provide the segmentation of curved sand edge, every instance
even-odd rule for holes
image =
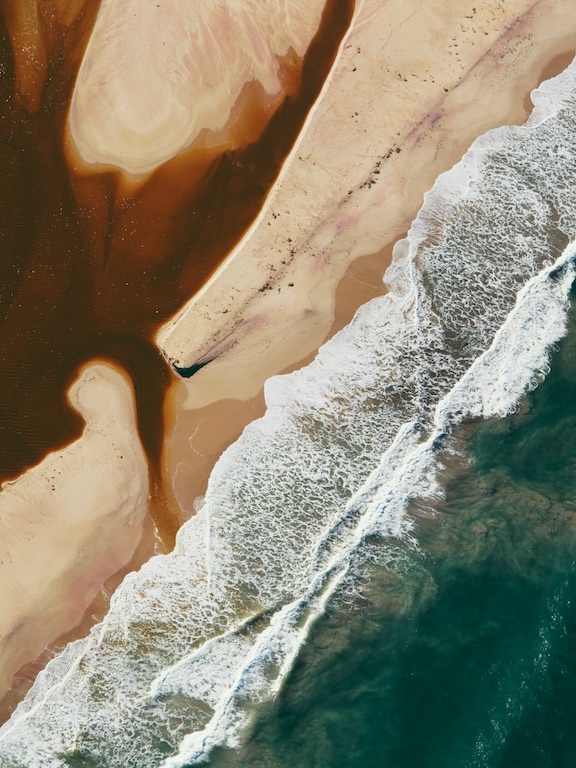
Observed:
[[[0,495],[0,580],[3,589],[0,619],[0,696],[8,689],[13,674],[24,664],[30,661],[56,637],[76,625],[104,582],[129,562],[141,538],[148,500],[148,470],[136,429],[132,389],[127,379],[111,366],[103,363],[93,363],[84,367],[69,392],[70,404],[85,418],[86,426],[81,438],[64,449],[50,454],[39,464],[11,482],[3,483]]]
[[[267,377],[308,354],[321,343],[332,322],[336,285],[354,258],[379,250],[406,230],[438,174],[455,163],[478,135],[497,125],[524,121],[527,112],[518,108],[518,98],[556,56],[576,50],[576,7],[567,0],[510,0],[505,6],[497,0],[477,4],[472,0],[433,0],[425,5],[418,0],[365,0],[358,8],[330,76],[257,220],[243,239],[200,292],[157,334],[157,342],[169,361],[181,368],[209,363],[188,382],[189,407],[201,407],[223,397],[252,398]]]

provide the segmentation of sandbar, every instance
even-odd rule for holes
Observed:
[[[337,284],[355,258],[379,252],[406,231],[438,174],[455,164],[476,137],[492,127],[523,122],[527,114],[525,100],[546,66],[576,50],[576,6],[565,0],[511,0],[507,3],[446,0],[391,0],[383,4],[375,0],[360,1],[330,75],[258,218],[231,254],[189,303],[159,330],[157,341],[170,363],[181,368],[204,365],[189,382],[190,402],[200,407],[221,398],[252,398],[267,377],[311,353],[327,335],[334,317],[334,297]]]
[[[320,23],[325,0],[277,0],[270,4],[256,0],[158,0],[144,3],[140,0],[104,0],[82,62],[72,98],[69,116],[70,137],[81,159],[86,163],[116,166],[131,175],[148,173],[193,144],[203,147],[217,146],[222,151],[238,145],[233,123],[242,121],[241,95],[245,97],[247,111],[262,112],[262,127],[290,90],[291,72],[298,67],[294,59],[302,59]]]
[[[264,207],[253,226],[206,285],[159,333],[157,340],[169,363],[184,368],[205,364],[192,379],[176,384],[167,405],[174,426],[167,440],[165,482],[170,484],[185,517],[194,512],[194,502],[217,455],[265,405],[261,392],[266,377],[298,366],[367,299],[386,289],[379,279],[392,257],[392,243],[405,232],[438,174],[458,160],[476,136],[492,127],[525,120],[527,94],[547,74],[552,74],[576,50],[576,6],[567,0],[460,1],[452,0],[363,0],[357,8],[330,75]],[[0,688],[6,691],[12,674],[57,636],[77,623],[104,581],[131,561],[147,521],[148,470],[136,429],[132,388],[120,371],[97,362],[85,368],[70,393],[70,401],[87,422],[82,437],[2,488],[0,495],[0,568],[4,593],[0,635]],[[227,84],[229,100],[215,119],[210,98],[195,128],[183,128],[192,107],[177,82],[166,109],[159,109],[134,146],[121,145],[132,129],[125,118],[151,110],[154,91],[146,91],[150,79],[137,77],[129,111],[120,110],[107,124],[108,137],[90,131],[81,137],[74,122],[87,106],[78,94],[70,117],[77,147],[87,163],[116,164],[130,173],[146,173],[208,130],[216,136],[236,103],[243,83]],[[35,39],[33,73],[19,84],[34,109],[34,94],[44,76],[42,43]],[[262,86],[272,94],[277,86],[267,55],[287,52],[273,45],[262,60]],[[98,108],[106,111],[125,86],[115,82]],[[151,35],[154,8],[148,8],[140,32]],[[298,33],[290,44],[300,56],[304,45]],[[170,11],[177,1],[160,0],[154,7]],[[89,95],[89,74],[85,69],[79,82]],[[174,134],[163,132],[176,114]],[[105,0],[101,14],[112,8],[112,0]],[[155,64],[152,56],[145,59],[146,71]],[[221,69],[230,77],[229,61]]]

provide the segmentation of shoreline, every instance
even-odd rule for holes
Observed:
[[[45,650],[56,638],[78,626],[93,603],[101,587],[131,562],[142,543],[144,530],[148,527],[148,474],[146,462],[136,428],[133,387],[125,373],[106,363],[95,361],[82,369],[68,393],[69,402],[86,422],[82,436],[64,449],[51,453],[40,463],[15,480],[3,483],[0,496],[0,570],[3,586],[2,611],[0,622],[0,699],[10,690],[13,675]]]
[[[293,94],[304,56],[319,29],[324,5],[322,0],[304,3],[293,13],[281,2],[272,20],[266,17],[266,10],[256,3],[252,9],[252,28],[247,28],[239,7],[202,0],[192,8],[185,2],[177,6],[165,0],[143,5],[136,0],[126,0],[122,4],[102,3],[78,75],[70,103],[68,126],[72,152],[81,163],[119,169],[134,180],[144,177],[178,155],[194,147],[224,151],[255,140],[287,94]],[[219,49],[214,43],[214,25],[226,43]],[[254,57],[254,30],[258,30],[259,55]],[[239,125],[254,122],[256,131],[245,128],[238,135]]]
[[[263,355],[271,357],[281,329],[284,357],[287,344],[301,350],[312,330],[314,338],[307,351],[319,345],[329,328],[326,318],[332,314],[333,302],[327,297],[354,258],[380,250],[388,241],[406,231],[426,192],[438,174],[455,163],[477,136],[492,127],[524,121],[527,113],[521,106],[511,107],[537,84],[542,68],[562,54],[576,50],[576,33],[566,33],[567,17],[549,0],[534,4],[518,1],[498,28],[485,33],[490,44],[479,54],[470,55],[469,68],[448,87],[439,87],[433,76],[420,80],[406,115],[401,114],[407,95],[395,82],[380,82],[381,103],[369,88],[359,96],[349,77],[360,68],[351,65],[349,50],[355,41],[372,44],[375,59],[380,40],[373,41],[374,18],[358,17],[344,41],[328,85],[308,117],[305,128],[254,225],[195,297],[158,332],[157,343],[170,362],[179,367],[207,366],[195,374],[195,390],[210,379],[211,401],[231,394],[216,385],[217,378],[230,378],[232,360],[237,365]],[[395,46],[387,56],[399,70],[402,51],[412,69],[418,64],[405,50],[406,23],[417,27],[427,20],[416,13],[394,16],[400,0],[393,0],[377,12],[369,0],[362,8],[377,13],[381,28],[394,17],[396,39],[389,35]],[[334,145],[333,134],[339,127],[334,110],[360,116],[343,127],[352,137]],[[253,396],[259,387],[246,386],[246,364],[241,392],[232,393],[239,398]],[[455,64],[442,52],[438,66],[462,67],[462,53]],[[378,116],[368,111],[373,102],[387,105]],[[381,125],[390,111],[399,112],[400,116]],[[358,125],[369,114],[371,124],[363,131]],[[270,364],[268,375],[280,369],[278,361]],[[464,11],[451,19],[457,26]],[[432,15],[427,7],[418,13]],[[576,11],[570,10],[576,28]],[[414,81],[419,76],[407,72]]]

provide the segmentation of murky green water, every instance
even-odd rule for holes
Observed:
[[[214,752],[210,765],[249,768],[332,768],[380,766],[442,768],[486,767],[533,768],[576,766],[576,313],[573,308],[569,334],[552,359],[552,371],[513,417],[463,427],[452,443],[468,455],[448,457],[440,477],[447,493],[433,516],[424,504],[413,505],[419,548],[395,545],[402,558],[394,571],[372,568],[363,597],[335,604],[315,628],[279,698],[258,715],[253,732],[239,751]]]

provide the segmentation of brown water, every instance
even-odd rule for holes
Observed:
[[[67,109],[78,67],[99,5],[88,0],[72,26],[60,24],[55,13],[44,13],[42,24],[48,46],[48,73],[37,105],[14,97],[14,58],[6,21],[10,0],[0,3],[0,452],[0,480],[12,478],[80,435],[83,424],[66,402],[66,391],[80,365],[97,356],[125,368],[134,383],[140,436],[149,460],[157,500],[156,523],[165,539],[171,539],[179,522],[166,511],[158,485],[159,467],[164,430],[161,404],[172,373],[152,341],[159,325],[176,312],[207,279],[255,218],[325,79],[352,14],[353,0],[328,0],[320,28],[303,62],[293,59],[283,62],[288,97],[264,130],[253,115],[243,133],[260,137],[246,148],[216,156],[209,150],[191,149],[131,187],[118,173],[70,169],[66,156],[64,130]],[[249,88],[244,97],[256,98]]]

